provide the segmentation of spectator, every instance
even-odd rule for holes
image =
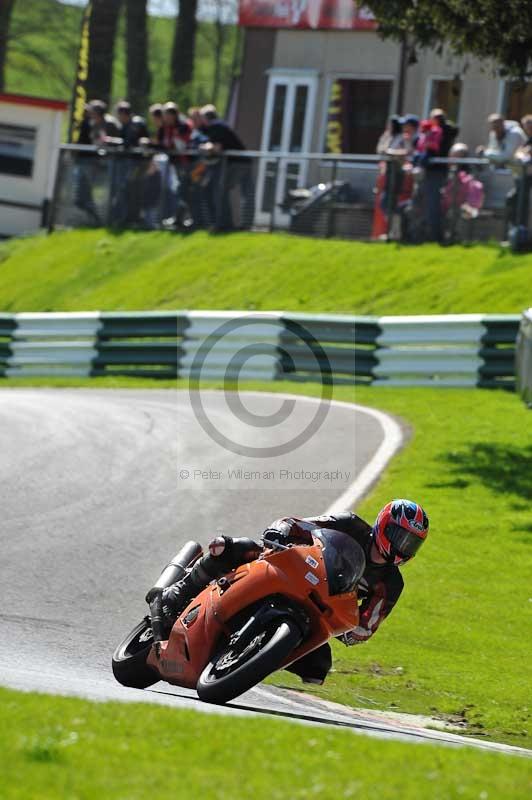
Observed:
[[[402,119],[402,140],[403,146],[409,154],[414,152],[416,148],[419,136],[419,123],[420,125],[419,117],[413,114],[407,114]]]
[[[88,106],[89,116],[91,127],[91,140],[94,145],[100,146],[118,138],[119,136],[119,124],[116,118],[107,113],[107,106],[103,100],[95,99],[89,102]]]
[[[529,153],[532,147],[532,114],[526,114],[521,120],[522,128],[524,132],[526,137],[526,141],[523,147],[528,149]]]
[[[389,236],[392,220],[388,221],[388,213],[391,208],[400,210],[403,194],[403,183],[408,184],[408,177],[405,172],[405,158],[409,155],[410,144],[404,139],[403,131],[405,120],[397,115],[392,115],[377,145],[377,154],[397,156],[397,159],[379,162],[375,193],[375,204],[372,231],[372,239],[383,239]],[[391,184],[393,195],[391,198],[388,191]],[[412,115],[408,117],[409,121]]]
[[[176,151],[181,152],[187,148],[192,132],[192,127],[190,123],[180,115],[178,106],[172,102],[168,102],[162,107],[163,115],[163,119],[162,124],[158,131],[158,144],[165,149],[169,151]]]
[[[124,226],[129,219],[138,218],[139,210],[138,203],[134,205],[134,198],[138,196],[138,183],[135,187],[136,171],[139,161],[131,155],[121,155],[114,158],[112,164],[111,187],[111,223],[118,227]],[[131,149],[143,144],[149,143],[149,136],[145,120],[141,117],[132,115],[130,103],[124,100],[115,105],[119,124],[119,135],[116,142],[122,144],[125,150]]]
[[[164,171],[166,155],[162,154],[158,154],[151,159],[148,167],[141,181],[141,202],[142,216],[145,227],[149,230],[153,230],[159,228],[159,210],[161,195],[163,177],[163,173],[160,168],[162,163]]]
[[[528,114],[521,119],[522,129],[525,136],[525,142],[520,145],[514,154],[515,187],[507,195],[507,222],[517,230],[510,236],[518,235],[523,241],[527,241],[530,235],[526,230],[531,228],[529,216],[530,206],[530,195],[532,188],[532,115]]]
[[[214,194],[213,201],[216,212],[216,227],[220,230],[230,230],[234,228],[230,202],[230,194],[232,189],[238,186],[240,197],[240,229],[249,230],[252,226],[254,214],[254,186],[251,160],[245,157],[229,156],[226,161],[222,160],[214,169],[214,180],[210,183]],[[203,152],[214,155],[219,155],[227,151],[245,151],[245,146],[238,136],[226,122],[220,119],[214,105],[210,104],[200,108],[202,129],[209,141],[199,146]]]
[[[523,130],[516,121],[509,120],[505,120],[501,114],[491,114],[487,120],[490,128],[488,142],[487,146],[477,148],[477,155],[483,155],[491,161],[496,166],[503,167],[511,160],[518,149],[525,144],[527,138]]]
[[[163,106],[159,103],[155,103],[150,106],[149,111],[150,117],[153,127],[153,134],[151,138],[152,143],[158,143],[158,133],[163,124]]]
[[[130,102],[123,100],[118,103],[116,107],[117,117],[120,124],[119,136],[125,148],[133,148],[149,142],[149,133],[144,118],[137,115],[132,115]]]
[[[460,210],[464,218],[470,219],[476,217],[484,202],[484,188],[482,183],[472,175],[468,165],[454,165],[453,172],[442,192],[442,210],[446,215],[451,209]],[[455,143],[448,154],[450,159],[466,159],[470,156],[468,146],[464,143]]]
[[[73,176],[73,185],[74,205],[88,215],[93,224],[100,226],[101,222],[93,197],[93,153],[81,151],[74,155]],[[80,128],[77,145],[93,145],[89,105],[86,105]]]
[[[385,128],[379,139],[376,150],[377,154],[381,155],[386,153],[390,149],[398,149],[403,145],[402,128],[402,119],[397,115],[391,115]]]
[[[442,136],[440,145],[439,156],[441,158],[447,158],[451,148],[459,132],[459,128],[451,122],[447,120],[445,112],[439,108],[434,108],[430,113],[430,119],[438,125],[439,125],[442,130]],[[447,171],[447,166],[443,168]]]
[[[417,155],[418,163],[422,164],[426,163],[431,156],[436,156],[440,153],[443,135],[443,129],[433,120],[431,119],[421,120],[420,129],[420,133],[417,139],[415,148]]]
[[[423,210],[425,234],[426,240],[441,242],[443,238],[441,194],[447,180],[448,168],[446,164],[433,163],[435,158],[447,158],[451,147],[458,132],[458,128],[446,120],[445,112],[439,108],[435,108],[430,113],[430,120],[433,126],[440,129],[439,137],[431,133],[432,149],[424,154],[423,164],[424,172],[422,183],[420,187],[420,199]],[[439,145],[435,146],[436,137]]]

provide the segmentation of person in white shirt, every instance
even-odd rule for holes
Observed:
[[[516,151],[526,143],[527,137],[517,121],[509,120],[505,120],[503,116],[499,114],[493,114],[488,117],[488,123],[490,127],[489,137],[487,146],[477,148],[477,155],[483,155],[487,158],[494,164],[501,167],[506,165],[513,157]]]

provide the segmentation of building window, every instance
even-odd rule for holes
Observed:
[[[460,103],[462,87],[462,81],[457,79],[432,79],[431,82],[427,115],[434,108],[440,108],[444,110],[448,119],[454,122],[458,121],[460,109]]]
[[[345,154],[351,153],[360,154],[368,154],[375,153],[378,140],[384,129],[390,110],[393,80],[384,80],[337,79],[332,83],[328,111],[325,148],[326,152]]]
[[[0,123],[0,173],[20,177],[32,177],[33,169],[37,132],[35,128]]]
[[[518,121],[525,115],[531,112],[532,108],[532,82],[507,81],[505,85],[505,93],[502,112],[507,119]]]

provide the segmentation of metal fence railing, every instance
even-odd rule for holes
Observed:
[[[124,150],[64,145],[61,149],[55,190],[48,227],[110,226],[120,228],[191,230],[286,230],[311,236],[395,240],[418,242],[432,239],[447,242],[513,238],[517,247],[525,246],[532,230],[530,194],[532,179],[528,165],[516,165],[511,169],[494,169],[486,159],[434,159],[426,169],[396,156],[338,155],[314,153],[228,152],[214,158],[193,150],[174,155],[146,149]]]
[[[519,315],[460,315],[371,317],[299,314],[287,312],[195,311],[147,312],[27,313],[0,315],[0,377],[57,376],[101,376],[124,375],[144,377],[231,380],[259,379],[355,385],[515,388],[515,344],[519,323]]]

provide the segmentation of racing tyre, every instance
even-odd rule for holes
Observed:
[[[292,618],[286,617],[266,624],[262,629],[258,629],[252,640],[247,646],[240,650],[229,642],[220,650],[215,655],[207,665],[200,676],[196,687],[199,698],[203,701],[211,703],[224,704],[260,683],[267,676],[278,669],[288,656],[301,643],[302,635],[300,628]]]
[[[145,663],[150,652],[153,641],[150,619],[146,617],[128,634],[115,650],[112,660],[113,673],[117,681],[124,686],[141,689],[147,688],[160,680],[159,674]]]

